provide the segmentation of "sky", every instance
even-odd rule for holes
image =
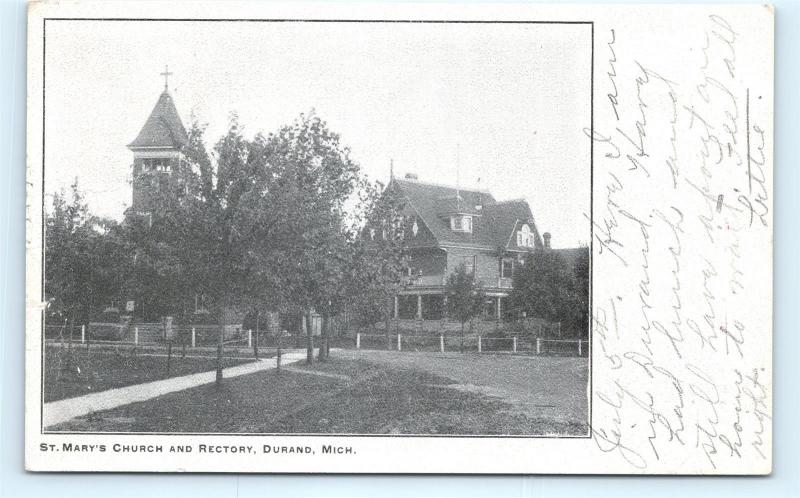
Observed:
[[[77,180],[93,214],[120,219],[131,202],[130,181],[132,154],[126,147],[136,136],[164,88],[163,66],[170,65],[169,87],[181,118],[188,127],[192,115],[208,125],[207,136],[211,146],[225,131],[232,111],[237,113],[246,135],[272,132],[312,109],[337,133],[367,176],[387,183],[392,160],[396,177],[412,172],[426,182],[476,187],[489,191],[499,200],[526,198],[541,232],[551,232],[553,247],[572,247],[589,242],[590,168],[590,141],[584,130],[590,127],[590,27],[585,25],[511,24],[333,23],[62,21],[47,22],[45,90],[45,188],[49,195]]]

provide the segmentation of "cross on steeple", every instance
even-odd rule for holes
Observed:
[[[164,76],[165,80],[165,91],[168,91],[168,77],[174,74],[168,70],[168,65],[165,65],[165,71],[159,74],[162,76]]]

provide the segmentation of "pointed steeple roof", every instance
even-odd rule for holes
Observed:
[[[171,96],[166,90],[160,95],[159,99],[143,127],[133,142],[128,145],[130,149],[159,147],[168,148],[182,148],[188,141],[188,136]]]

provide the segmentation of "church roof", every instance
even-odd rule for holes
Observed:
[[[521,200],[499,202],[488,192],[469,189],[457,189],[453,187],[433,184],[412,180],[394,178],[391,183],[408,200],[408,205],[419,217],[429,231],[433,238],[421,237],[405,241],[408,245],[419,247],[433,245],[476,247],[495,250],[499,248],[518,249],[512,236],[518,225],[527,223],[535,234],[537,247],[542,245],[528,202]],[[473,215],[472,233],[459,232],[451,230],[449,216],[458,213]]]
[[[182,148],[188,141],[188,136],[171,96],[166,90],[160,95],[159,99],[141,130],[133,142],[127,146],[132,149],[157,147],[172,148]]]

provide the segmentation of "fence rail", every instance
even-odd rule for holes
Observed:
[[[99,323],[90,323],[88,326],[84,325],[68,327],[64,326],[45,326],[45,339],[49,340],[84,344],[89,343],[95,343],[147,345],[164,345],[171,341],[172,345],[184,345],[192,347],[207,346],[216,346],[219,342],[219,326],[174,326],[172,335],[169,339],[162,324],[148,323],[130,325]],[[223,339],[223,344],[243,344],[252,345],[254,334],[251,330],[230,329],[225,331]]]
[[[376,349],[406,351],[455,352],[474,352],[511,353],[545,355],[580,356],[588,356],[588,339],[563,339],[535,338],[520,336],[504,337],[468,336],[464,337],[443,335],[412,335],[396,334],[390,335],[356,333],[355,349]]]
[[[505,353],[570,356],[588,356],[588,339],[557,339],[525,336],[495,337],[479,335],[462,336],[441,334],[437,335],[401,334],[371,334],[357,333],[355,338],[331,337],[331,345],[335,347],[354,347],[358,349],[371,349],[426,352],[454,352]],[[130,326],[130,333],[112,335],[110,339],[104,334],[92,335],[88,326],[65,327],[59,326],[45,326],[46,339],[83,344],[165,345],[169,342],[163,333],[158,333],[151,327]],[[285,335],[257,334],[250,330],[236,330],[225,334],[223,346],[255,347],[305,347],[305,335]],[[200,326],[192,327],[180,326],[175,328],[175,332],[171,340],[172,345],[194,348],[215,346],[219,344],[219,328],[215,326]]]

